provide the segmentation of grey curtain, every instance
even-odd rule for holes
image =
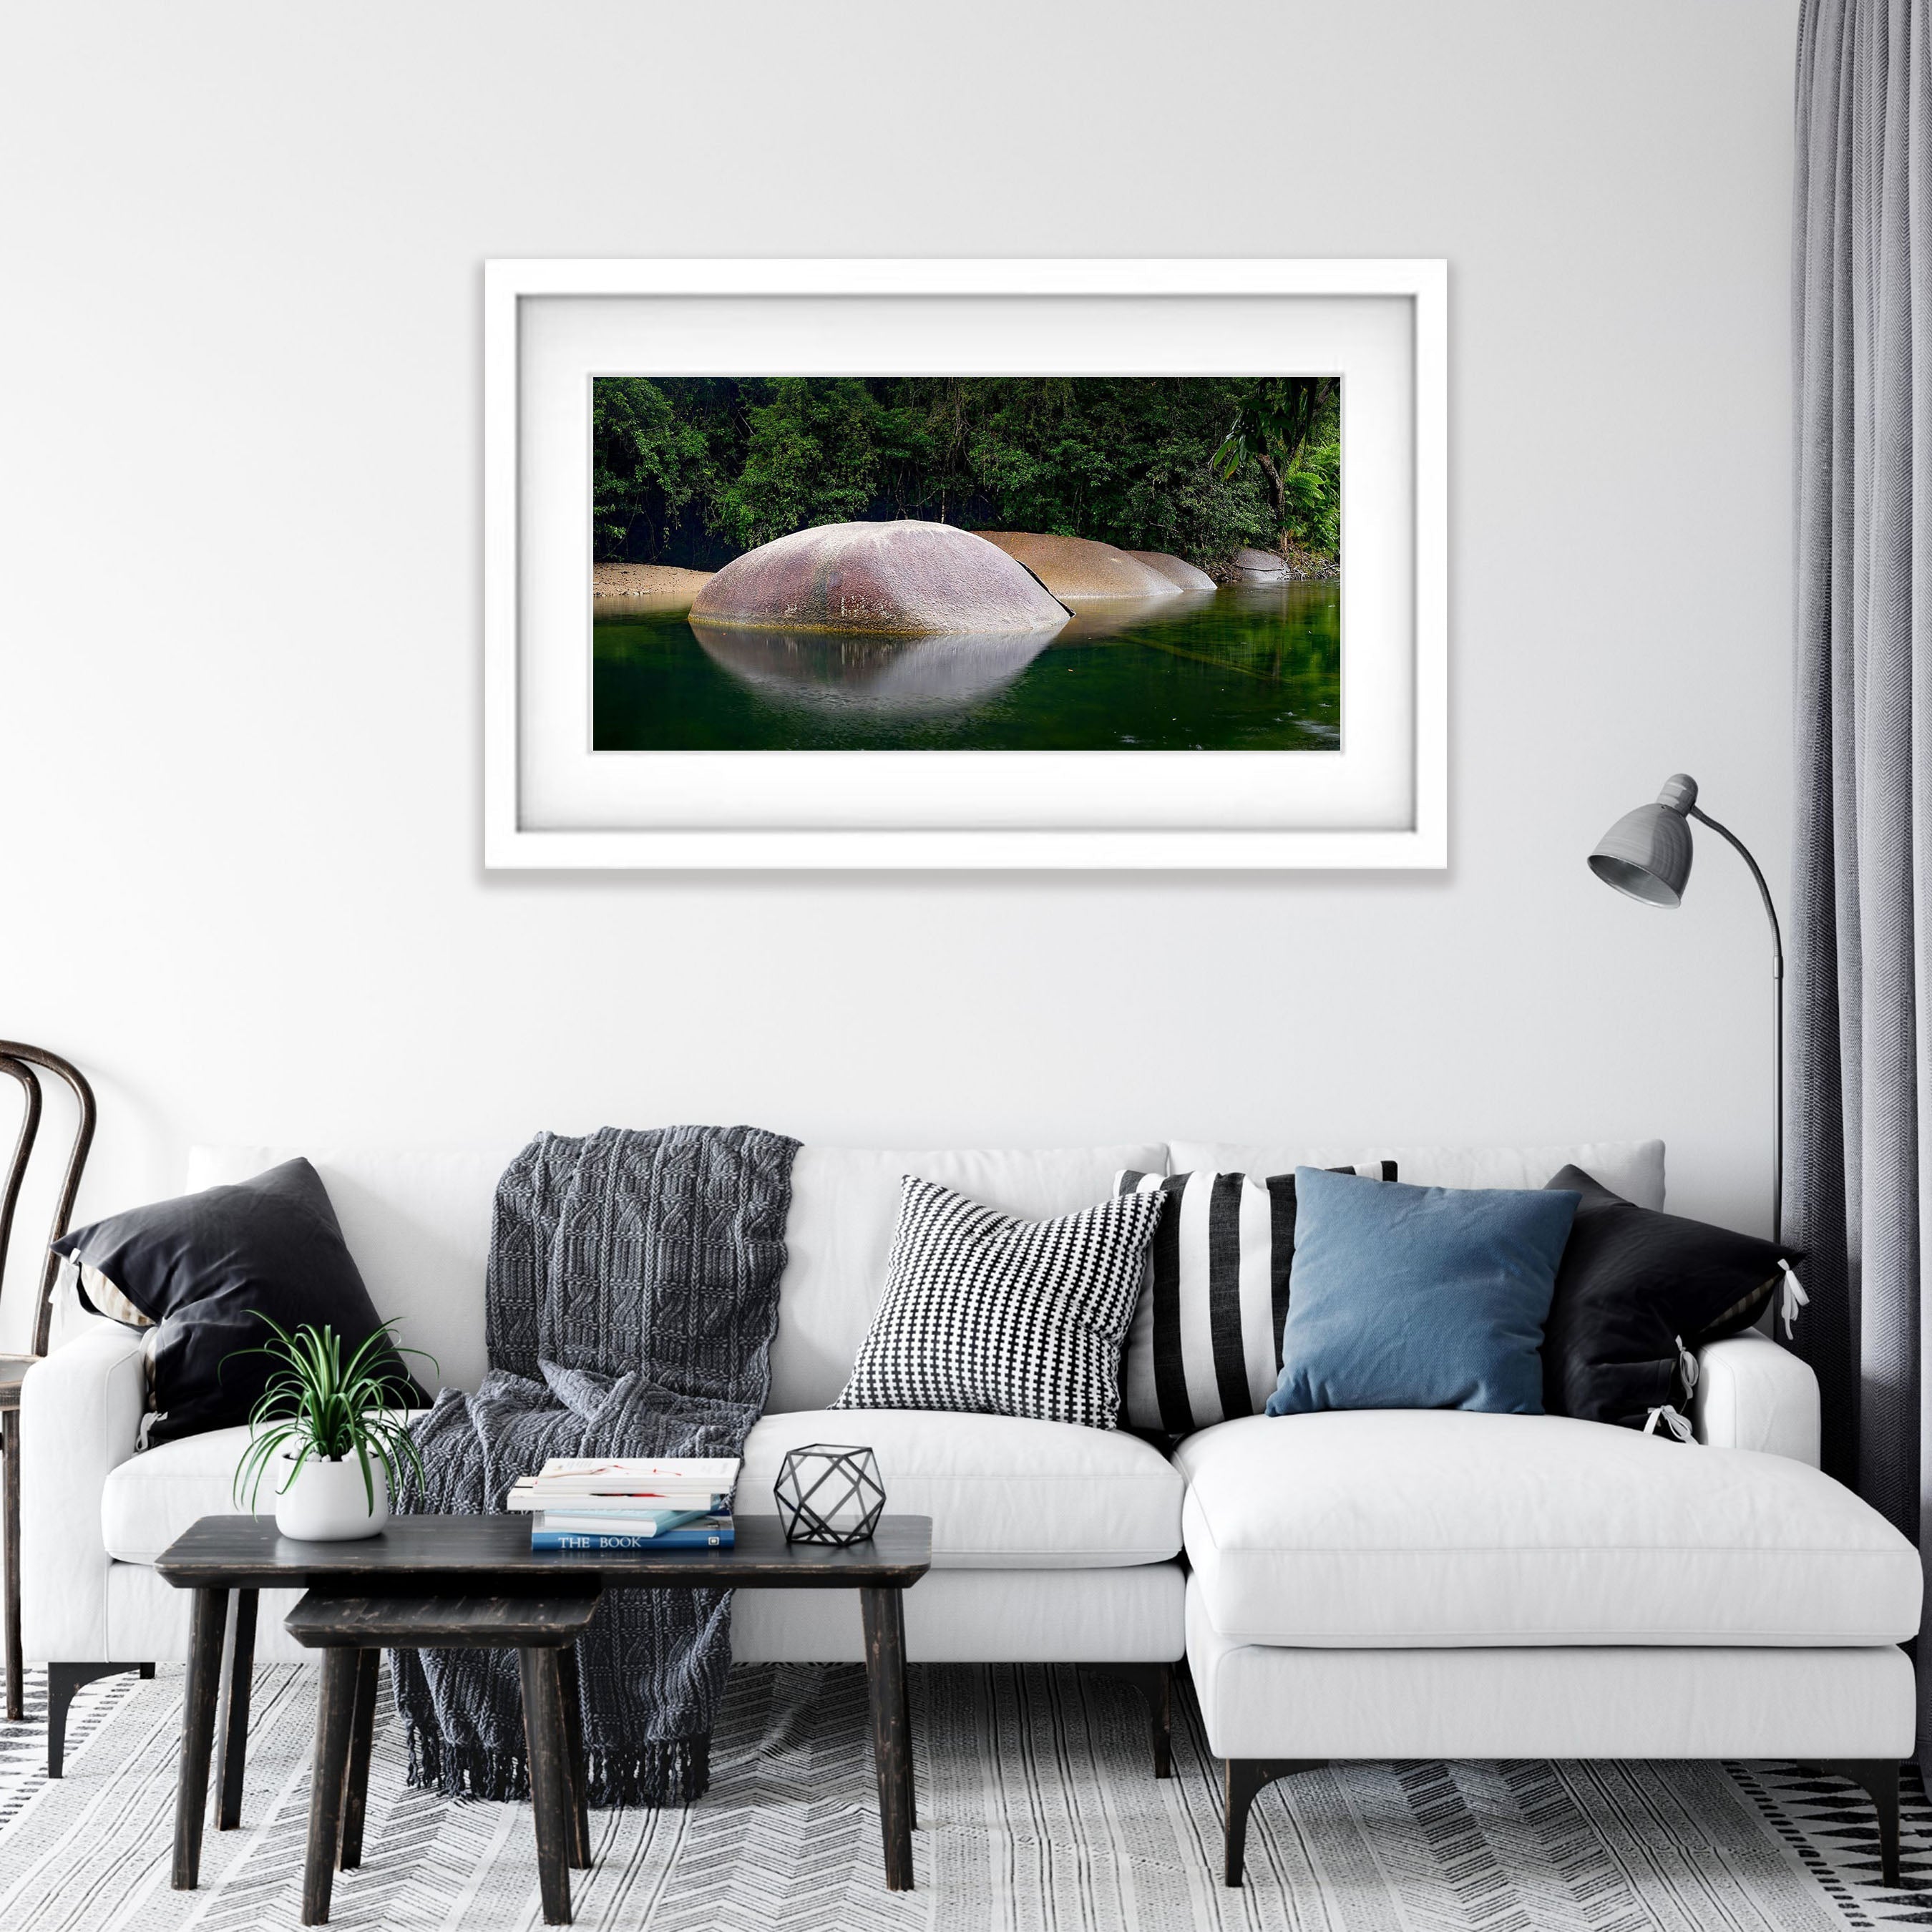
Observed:
[[[1928,0],[1804,0],[1797,65],[1793,296],[1796,602],[1796,812],[1787,1237],[1808,1250],[1810,1302],[1797,1334],[1823,1386],[1826,1464],[1924,1548],[1932,1387],[1924,1359],[1923,1262],[1932,1252],[1926,1166],[1932,1148],[1932,76]],[[1928,1740],[1928,1670],[1921,1672],[1922,1744]]]

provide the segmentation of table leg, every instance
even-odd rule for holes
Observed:
[[[543,1914],[547,1925],[571,1924],[570,1855],[572,1833],[570,1792],[558,1652],[554,1647],[520,1648],[519,1654]]]
[[[557,1654],[568,1770],[570,1779],[572,1847],[572,1864],[577,1869],[589,1869],[592,1864],[588,1819],[586,1781],[579,1674],[574,1644],[561,1647]]]
[[[339,1866],[344,1870],[358,1868],[360,1865],[381,1652],[373,1648],[359,1651],[354,1706],[343,1804]]]
[[[21,1420],[17,1408],[0,1414],[0,1452],[4,1452],[4,1516],[5,1696],[5,1716],[8,1722],[20,1722],[24,1718],[20,1532],[20,1448]]]
[[[904,1660],[902,1590],[891,1587],[868,1587],[860,1591],[868,1681],[888,1888],[896,1891],[914,1889],[912,1771]]]
[[[340,1840],[342,1810],[361,1654],[356,1648],[325,1649],[322,1654],[304,1877],[302,1920],[304,1925],[326,1923],[329,1916],[334,1873]]]
[[[184,1705],[183,1737],[179,1767],[172,1883],[175,1889],[193,1889],[197,1884],[226,1614],[227,1590],[218,1587],[194,1590]]]
[[[217,1828],[224,1831],[238,1828],[241,1820],[258,1608],[258,1592],[250,1588],[235,1591],[229,1620],[227,1668],[223,1677],[214,1783],[218,1793]]]

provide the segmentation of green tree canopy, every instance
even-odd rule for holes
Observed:
[[[1210,562],[1244,544],[1272,545],[1282,534],[1324,553],[1337,548],[1339,400],[1333,382],[1225,378],[902,378],[654,379],[598,378],[593,401],[594,534],[598,556],[713,564],[794,530],[829,522],[897,516],[1081,536]]]

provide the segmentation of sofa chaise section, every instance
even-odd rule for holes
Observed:
[[[1913,1748],[1914,1673],[1899,1645],[1918,1630],[1922,1585],[1917,1551],[1862,1500],[1802,1460],[1725,1443],[1707,1415],[1702,1445],[1557,1418],[1403,1411],[1230,1421],[1189,1438],[1176,1458],[1187,1480],[1188,1659],[1210,1748],[1226,1762],[1226,1881],[1240,1883],[1247,1808],[1270,1779],[1339,1759],[1591,1757],[1784,1758],[1828,1763],[1860,1778],[1878,1802],[1888,1868],[1896,1871],[1897,1765]],[[1815,1441],[1815,1386],[1802,1364],[1774,1365],[1749,1352],[1784,1352],[1760,1337],[1720,1346],[1745,1363],[1719,1408],[1731,1439]]]

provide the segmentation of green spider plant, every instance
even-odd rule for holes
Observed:
[[[250,1441],[235,1474],[232,1494],[252,1510],[269,1463],[278,1454],[295,1452],[290,1484],[310,1460],[340,1461],[352,1453],[361,1466],[370,1512],[376,1508],[372,1460],[382,1465],[392,1492],[404,1466],[422,1479],[423,1464],[405,1424],[391,1412],[391,1403],[406,1404],[415,1393],[391,1366],[399,1354],[418,1354],[435,1370],[434,1358],[418,1350],[400,1348],[389,1337],[395,1322],[384,1323],[344,1363],[342,1340],[331,1327],[303,1324],[291,1332],[261,1312],[254,1311],[274,1334],[271,1342],[235,1354],[266,1354],[278,1368],[249,1414]]]

